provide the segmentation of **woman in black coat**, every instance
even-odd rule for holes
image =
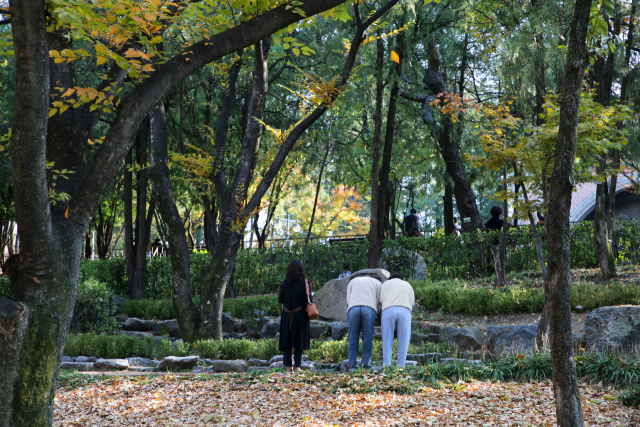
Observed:
[[[281,283],[279,292],[278,301],[283,304],[283,308],[281,318],[279,347],[283,353],[283,363],[289,372],[293,372],[300,369],[303,350],[310,350],[310,337],[309,318],[307,312],[307,306],[308,302],[304,269],[301,261],[297,260],[292,260],[287,267],[286,280]],[[294,357],[294,362],[292,367],[292,352],[295,348]]]

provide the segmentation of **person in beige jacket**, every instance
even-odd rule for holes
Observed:
[[[411,334],[411,316],[412,310],[415,300],[413,288],[408,282],[404,281],[402,276],[396,273],[390,276],[390,280],[386,281],[382,286],[380,291],[379,300],[382,312],[381,319],[381,324],[383,344],[383,366],[390,366],[392,361],[392,352],[394,337],[394,332],[397,328],[398,345],[397,346],[397,357],[396,366],[404,368]]]
[[[354,278],[348,283],[346,299],[348,307],[349,335],[349,343],[348,347],[349,355],[349,369],[356,368],[359,349],[360,332],[362,335],[363,347],[362,354],[362,366],[366,369],[371,369],[370,365],[373,346],[373,342],[374,325],[378,310],[378,300],[382,283],[378,280],[372,277],[363,276]]]

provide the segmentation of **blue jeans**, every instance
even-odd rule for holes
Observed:
[[[397,357],[396,366],[404,368],[411,335],[411,312],[407,307],[393,306],[384,310],[381,316],[381,324],[383,344],[383,366],[390,366],[392,361],[392,353],[394,338],[394,331],[397,325],[397,335],[398,339],[397,352]]]
[[[348,348],[349,354],[349,365],[352,369],[356,367],[359,350],[359,345],[360,333],[362,332],[363,349],[362,354],[362,366],[365,368],[370,368],[371,356],[372,355],[374,326],[376,317],[376,312],[373,308],[366,306],[355,306],[348,311],[349,331],[349,344]]]

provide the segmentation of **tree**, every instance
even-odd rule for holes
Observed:
[[[569,246],[570,233],[569,218],[572,191],[575,185],[573,174],[576,152],[580,96],[585,65],[586,42],[591,5],[590,0],[577,0],[571,25],[560,103],[560,117],[557,148],[550,182],[548,213],[545,221],[550,232],[547,238],[548,256],[550,339],[553,384],[557,422],[560,427],[580,427],[584,425],[579,389],[575,369],[571,323],[570,255]]]
[[[5,397],[0,404],[0,425],[38,426],[51,425],[54,393],[61,359],[75,301],[83,241],[94,213],[122,163],[141,121],[169,90],[203,65],[250,45],[293,23],[341,4],[342,0],[314,0],[293,8],[283,5],[264,11],[247,2],[242,4],[250,14],[242,23],[218,27],[219,32],[189,46],[167,61],[127,94],[116,107],[109,98],[124,78],[124,66],[132,79],[138,75],[136,66],[113,52],[114,65],[99,91],[82,90],[82,96],[103,102],[104,110],[82,102],[75,109],[56,99],[55,111],[49,112],[51,87],[75,88],[75,76],[70,57],[55,56],[49,61],[50,44],[46,25],[48,16],[84,16],[84,10],[66,9],[68,2],[55,3],[46,15],[42,0],[10,1],[10,8],[15,57],[16,102],[11,141],[11,161],[16,217],[20,229],[21,253],[16,280],[12,284],[12,300],[0,298],[0,319],[5,330],[12,331],[6,338],[8,344],[0,347],[0,359],[4,368],[0,388]],[[51,205],[46,165],[51,161],[58,167],[74,171],[73,175],[55,190],[71,195],[67,202]],[[95,155],[90,157],[90,140],[98,117],[103,112],[116,114]],[[105,16],[103,8],[91,19],[79,19],[74,30],[82,25],[97,25],[108,34],[109,19],[118,18],[111,12]],[[165,15],[175,15],[182,6],[161,9]],[[99,61],[107,61],[104,51],[96,45]],[[81,2],[74,5],[99,9],[103,6]],[[104,36],[120,46],[125,40]]]

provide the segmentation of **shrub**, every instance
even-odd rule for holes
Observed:
[[[170,319],[175,318],[175,313],[172,306],[171,300],[166,299],[162,300],[131,300],[124,303],[121,308],[122,312],[126,314],[130,317],[134,317],[144,319]]]
[[[8,278],[9,277],[0,277],[0,298],[7,297],[11,296],[11,289],[10,282]]]
[[[427,310],[444,310],[451,313],[462,313],[472,315],[485,315],[527,313],[540,313],[544,305],[544,293],[542,288],[530,288],[519,286],[509,286],[503,289],[492,289],[481,287],[471,288],[459,281],[444,282],[435,284],[427,281],[414,283],[414,290],[417,303]],[[640,288],[637,284],[613,283],[604,285],[591,283],[579,283],[571,285],[572,298],[571,302],[573,310],[579,305],[588,310],[606,306],[625,304],[640,304]]]
[[[232,316],[238,318],[254,318],[258,312],[262,311],[265,315],[278,316],[281,312],[281,305],[277,300],[277,295],[262,295],[258,296],[239,297],[230,299],[225,299],[223,302],[223,311],[231,313]]]
[[[116,307],[112,300],[113,295],[111,291],[105,284],[94,279],[90,279],[79,283],[73,318],[71,323],[70,330],[77,333],[82,332],[114,332],[118,327],[115,317]]]
[[[620,394],[620,398],[621,402],[626,406],[633,407],[638,407],[640,404],[640,386],[634,386]]]

